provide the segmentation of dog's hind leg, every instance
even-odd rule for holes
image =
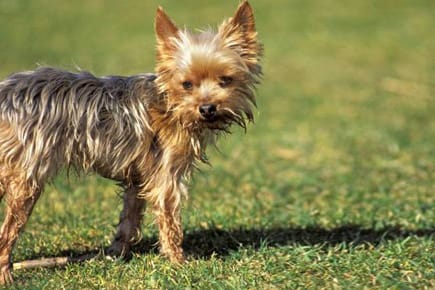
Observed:
[[[140,241],[141,239],[141,225],[145,204],[145,199],[138,197],[138,190],[136,186],[133,185],[125,188],[123,199],[124,202],[123,209],[120,215],[120,220],[118,225],[117,232],[108,251],[109,256],[129,258],[131,246]]]
[[[6,192],[5,196],[6,200],[6,215],[0,230],[0,285],[9,284],[13,282],[11,272],[11,252],[21,230],[26,223],[36,202],[40,195],[41,189],[39,186],[35,186],[33,182],[25,182],[22,174],[18,174],[15,172],[10,174],[6,184],[2,184]]]

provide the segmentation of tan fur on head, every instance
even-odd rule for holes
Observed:
[[[0,284],[12,281],[9,263],[13,246],[45,184],[63,167],[95,172],[120,183],[124,191],[124,205],[116,235],[108,252],[112,255],[126,255],[139,235],[142,212],[147,200],[155,213],[159,232],[160,251],[174,262],[183,262],[181,215],[181,199],[187,193],[185,184],[189,179],[196,162],[208,162],[205,153],[207,145],[214,143],[221,132],[227,132],[233,123],[246,128],[246,122],[252,121],[255,103],[254,88],[261,74],[260,60],[262,48],[258,40],[251,6],[245,1],[238,8],[233,17],[223,22],[216,31],[210,29],[196,33],[179,29],[160,7],[157,11],[155,22],[157,53],[156,75],[144,74],[127,77],[118,76],[98,77],[86,72],[73,73],[51,68],[45,68],[14,74],[0,83],[0,197],[6,196],[6,218],[0,230]]]

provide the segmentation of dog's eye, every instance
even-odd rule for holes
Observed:
[[[186,90],[188,90],[192,88],[193,86],[192,82],[190,81],[184,81],[182,84],[183,88]]]
[[[219,85],[222,87],[226,87],[230,85],[233,81],[233,78],[229,76],[221,76],[219,79]]]

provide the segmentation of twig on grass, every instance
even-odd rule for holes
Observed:
[[[96,258],[100,254],[86,254],[76,257],[62,257],[46,258],[31,260],[29,260],[13,263],[13,270],[26,269],[30,269],[40,267],[49,267],[64,266],[68,264],[81,262],[89,260]]]

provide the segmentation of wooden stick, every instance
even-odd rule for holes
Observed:
[[[39,267],[50,267],[61,266],[65,265],[69,263],[71,258],[67,257],[57,257],[53,258],[46,258],[35,260],[30,260],[19,262],[13,263],[13,270],[24,269],[29,269]]]
[[[88,260],[95,258],[99,254],[87,254],[77,257],[63,257],[45,258],[33,260],[28,260],[20,262],[13,263],[13,270],[26,269],[30,269],[40,267],[49,267],[64,266],[71,263],[76,263]]]

